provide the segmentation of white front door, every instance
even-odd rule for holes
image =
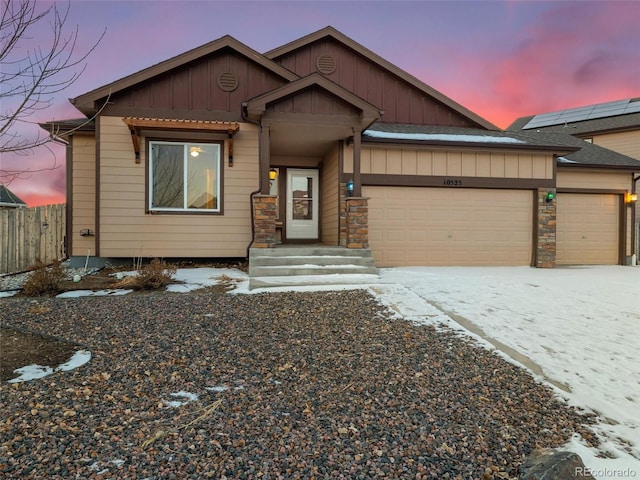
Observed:
[[[286,237],[289,239],[318,239],[318,206],[319,202],[318,193],[319,192],[318,185],[319,174],[317,169],[287,169],[286,210]]]

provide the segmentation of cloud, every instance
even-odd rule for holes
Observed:
[[[640,16],[640,3],[628,2],[590,2],[586,3],[565,3],[540,13],[514,37],[509,39],[509,47],[495,56],[489,51],[470,55],[464,52],[456,52],[456,76],[442,86],[442,90],[464,105],[502,127],[508,126],[516,117],[637,96],[640,92],[640,32],[637,28],[637,20]]]

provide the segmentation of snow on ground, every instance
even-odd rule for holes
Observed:
[[[598,479],[640,478],[640,268],[617,266],[581,266],[550,269],[523,267],[413,267],[380,269],[380,279],[373,283],[370,275],[363,275],[361,288],[368,288],[379,300],[408,321],[439,326],[444,325],[476,339],[482,346],[499,351],[507,359],[529,369],[536,378],[552,387],[567,403],[598,415],[599,421],[593,429],[603,442],[600,452],[589,448],[578,438],[572,439],[566,448],[579,454],[592,475]],[[231,281],[237,286],[233,293],[255,293],[267,291],[319,291],[358,288],[358,285],[322,285],[250,290],[246,273],[233,269],[198,268],[178,270],[174,278],[185,283],[169,286],[170,291],[183,292]],[[108,290],[99,294],[115,294]]]
[[[173,284],[168,286],[167,291],[184,293],[201,288],[215,285],[223,281],[227,281],[240,282],[244,281],[248,282],[246,274],[240,270],[227,268],[197,268],[193,269],[178,269],[172,279],[183,282],[183,284]]]
[[[538,269],[526,267],[438,267],[381,269],[382,284],[370,287],[378,298],[408,320],[437,324],[444,323],[448,326],[466,331],[486,345],[505,352],[506,356],[530,369],[540,380],[549,384],[570,404],[599,414],[599,422],[594,429],[603,442],[603,452],[615,458],[599,458],[596,451],[587,448],[576,438],[567,447],[581,456],[596,478],[640,478],[640,268],[616,266],[584,266],[549,269]]]
[[[173,400],[169,401],[167,400],[163,400],[163,403],[170,407],[179,407],[184,405],[188,403],[194,402],[198,400],[198,395],[194,393],[184,391],[174,392],[169,395],[177,399],[178,400]]]
[[[79,350],[65,363],[53,368],[48,366],[34,365],[29,365],[15,370],[14,373],[18,374],[19,376],[8,381],[8,383],[17,383],[45,377],[57,371],[70,371],[83,365],[91,359],[91,352],[84,350]]]
[[[94,291],[90,290],[74,290],[61,293],[56,296],[58,298],[75,298],[89,296],[112,296],[125,295],[134,291],[130,289],[105,289],[103,290],[98,290]]]
[[[501,353],[504,358],[528,369],[537,378],[551,387],[569,404],[598,415],[599,421],[593,429],[603,443],[599,451],[589,448],[578,438],[573,438],[566,448],[580,455],[591,474],[598,479],[640,478],[640,268],[617,266],[581,266],[540,269],[525,267],[422,267],[381,269],[379,282],[369,285],[369,290],[400,317],[418,323],[447,326],[476,339],[481,345]],[[312,285],[252,291],[313,291]],[[354,285],[340,285],[332,288],[347,289]],[[317,289],[326,290],[333,287],[324,285]],[[363,283],[371,281],[363,275]]]

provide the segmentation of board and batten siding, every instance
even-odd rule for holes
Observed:
[[[339,176],[338,174],[339,164],[338,158],[339,153],[337,144],[324,159],[321,171],[321,239],[323,243],[330,245],[339,245]]]
[[[92,256],[96,254],[95,236],[81,235],[82,230],[89,230],[95,234],[96,229],[96,146],[94,134],[75,133],[72,138],[73,162],[71,167],[73,174],[71,189],[72,214],[71,223],[71,256]]]
[[[390,123],[405,123],[469,127],[476,125],[463,115],[439,102],[423,91],[366,56],[331,38],[325,38],[283,54],[273,59],[282,66],[302,77],[318,71],[318,61],[321,56],[335,61],[335,70],[323,73],[328,79],[380,109],[384,111],[384,121]]]
[[[538,179],[552,179],[554,171],[553,158],[551,154],[481,152],[447,150],[429,150],[405,148],[381,147],[361,147],[361,174],[446,176],[465,177]],[[347,147],[345,153],[344,169],[346,173],[353,173],[353,154],[352,147]]]
[[[135,163],[131,137],[121,117],[101,117],[100,170],[100,256],[105,257],[244,257],[251,238],[251,209],[250,194],[258,188],[258,130],[254,125],[243,123],[233,140],[234,161],[232,168],[228,164],[228,141],[224,141],[224,155],[222,162],[224,187],[223,192],[222,214],[166,214],[145,212],[145,182],[147,173],[146,142],[141,138],[141,163]]]

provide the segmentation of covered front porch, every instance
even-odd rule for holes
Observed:
[[[243,105],[245,117],[259,126],[259,148],[260,190],[252,195],[253,248],[273,248],[278,245],[315,244],[352,249],[368,249],[367,200],[361,197],[360,166],[360,149],[361,133],[381,116],[376,108],[319,74],[313,74],[247,102]],[[344,161],[355,167],[352,173],[344,173]],[[345,152],[349,152],[349,158],[345,159]]]

